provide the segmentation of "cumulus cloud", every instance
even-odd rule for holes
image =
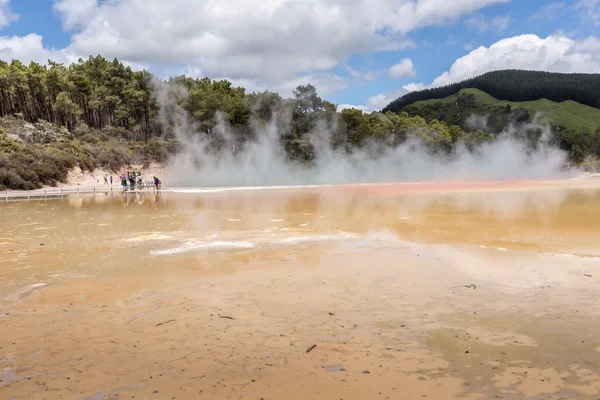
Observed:
[[[407,93],[408,91],[403,88],[399,88],[401,89],[396,89],[375,95],[368,98],[365,105],[356,105],[344,104],[338,106],[338,111],[348,108],[355,108],[366,112],[379,111],[389,104],[390,102]]]
[[[398,50],[415,45],[405,37],[408,32],[426,26],[447,24],[489,5],[506,2],[510,0],[390,0],[316,0],[309,2],[282,0],[261,1],[233,0],[225,2],[199,2],[195,0],[149,0],[142,2],[135,0],[106,1],[88,0],[58,0],[54,7],[61,16],[65,29],[77,29],[67,50],[75,54],[99,54],[139,63],[155,64],[190,65],[201,69],[205,75],[253,80],[265,85],[272,85],[305,74],[329,70],[344,62],[352,53],[375,50]]]
[[[57,62],[66,63],[76,61],[77,57],[64,50],[54,50],[45,48],[42,40],[42,36],[35,34],[29,34],[23,37],[17,36],[6,37],[6,36],[0,37],[0,59],[8,61],[17,59],[24,63],[28,63],[33,61],[44,64],[50,59]]]
[[[410,76],[416,76],[416,72],[412,60],[408,58],[404,58],[398,63],[389,68],[388,77],[392,79],[401,79]]]
[[[498,16],[488,20],[482,15],[478,15],[473,17],[466,19],[464,23],[467,29],[482,34],[489,32],[500,34],[504,32],[510,24],[511,20],[510,15]]]
[[[403,88],[399,88],[401,89],[396,89],[386,92],[375,95],[368,98],[366,105],[370,110],[380,110],[392,101],[405,94],[407,90]]]
[[[429,85],[411,83],[404,87],[435,87],[457,82],[488,72],[501,69],[513,69],[540,70],[552,72],[573,73],[577,72],[594,73],[600,72],[600,55],[598,38],[591,36],[584,40],[575,40],[561,36],[549,36],[544,39],[532,34],[527,34],[504,39],[497,42],[488,47],[481,46],[455,61],[449,70],[439,76]]]
[[[10,0],[0,0],[0,29],[4,28],[10,25],[10,24],[18,19],[18,15],[14,13],[11,9],[9,4]]]
[[[69,49],[50,49],[45,47],[43,43],[43,37],[37,34],[32,33],[25,36],[0,36],[0,59],[10,62],[15,59],[27,64],[33,61],[43,65],[47,64],[49,60],[64,64],[69,64],[78,61],[80,56],[69,51]],[[123,60],[123,64],[130,67],[135,70],[139,70],[148,69],[148,65]]]
[[[337,106],[337,111],[340,112],[344,110],[345,109],[357,109],[367,113],[371,112],[373,110],[369,110],[368,107],[361,105],[343,104],[341,104]]]
[[[98,7],[97,0],[59,0],[54,3],[53,8],[60,15],[64,28],[69,30],[71,29],[83,27],[88,22],[92,19]]]
[[[405,85],[403,87],[407,92],[418,91],[422,90],[426,88],[426,85],[422,83],[416,83],[412,82]]]

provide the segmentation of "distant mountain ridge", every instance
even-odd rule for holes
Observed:
[[[558,103],[570,100],[581,104],[600,109],[600,74],[572,73],[558,73],[522,70],[500,70],[491,72],[460,82],[440,87],[411,92],[393,101],[384,108],[382,112],[392,111],[396,113],[401,112],[403,108],[418,101],[445,98],[456,94],[463,89],[478,89],[499,100],[514,102],[521,102],[545,99]]]

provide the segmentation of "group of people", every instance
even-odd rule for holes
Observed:
[[[128,182],[129,181],[130,190],[134,190],[136,186],[136,183],[140,188],[142,186],[143,180],[141,174],[136,176],[136,174],[134,173],[131,173],[127,174],[123,174],[120,176],[121,184],[123,187],[123,191],[127,190]]]
[[[129,173],[127,174],[122,174],[120,177],[122,187],[123,185],[123,190],[126,191],[128,185],[130,188],[130,190],[135,190],[136,186],[141,189],[144,185],[143,179],[141,174],[137,173]],[[161,182],[158,177],[153,177],[153,182],[156,189],[160,189]]]
[[[143,179],[140,173],[131,172],[133,173],[121,174],[119,178],[124,191],[126,191],[129,185],[130,190],[134,190],[136,186],[139,188],[143,188]],[[104,184],[112,186],[113,182],[113,176],[104,175]],[[160,189],[161,183],[160,179],[156,175],[153,179],[153,183],[156,189]]]

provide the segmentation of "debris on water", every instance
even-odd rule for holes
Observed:
[[[584,276],[588,277],[592,277],[592,275],[588,274],[584,274]]]
[[[220,316],[220,318],[224,319],[228,319],[235,320],[235,318],[228,316]]]
[[[312,350],[318,345],[314,344],[306,350],[306,353],[308,353],[312,351]]]
[[[330,316],[334,316],[336,314],[332,312],[329,312],[329,313]]]
[[[167,324],[171,322],[175,322],[175,319],[173,319],[163,322],[159,323],[156,325],[157,327],[162,325]]]
[[[328,372],[342,372],[346,371],[343,367],[342,365],[338,364],[334,365],[332,365],[326,366],[324,367],[327,373]]]
[[[471,284],[467,285],[461,285],[453,287],[455,288],[460,288],[464,287],[467,288],[476,289],[476,285],[474,284]]]

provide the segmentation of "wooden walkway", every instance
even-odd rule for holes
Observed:
[[[144,193],[155,192],[158,190],[154,187],[146,187],[142,189],[131,190],[128,188],[125,192],[122,186],[118,186],[102,185],[103,186],[83,187],[68,187],[58,188],[40,189],[28,191],[6,191],[0,192],[0,203],[6,203],[10,201],[36,200],[57,199],[65,198],[73,195],[78,196],[84,194],[107,194],[112,193],[116,194],[123,193]]]

